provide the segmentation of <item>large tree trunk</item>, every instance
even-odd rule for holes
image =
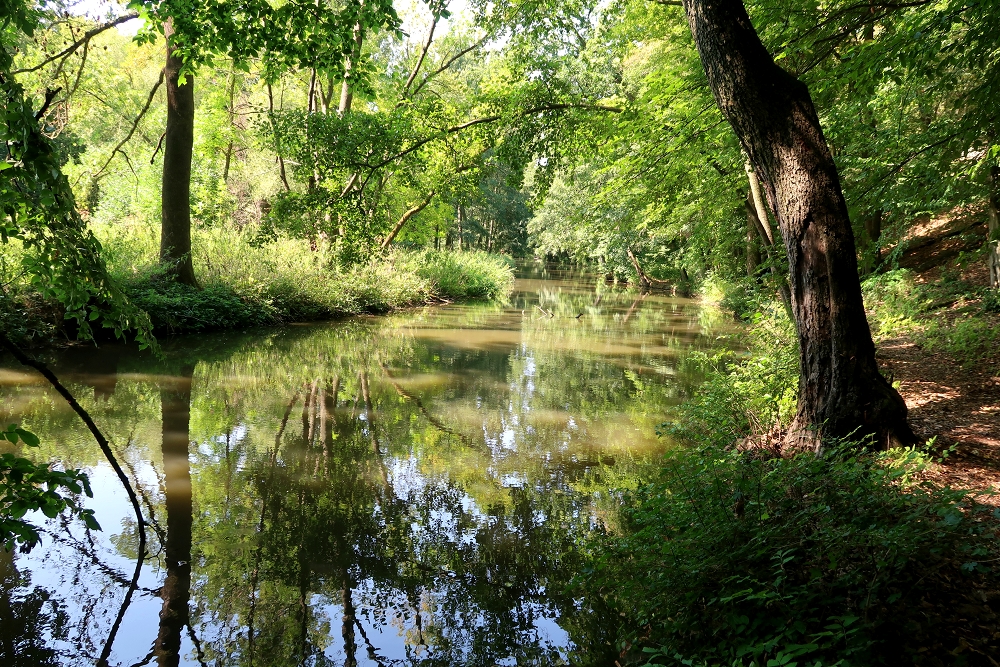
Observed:
[[[179,73],[183,63],[172,43],[171,39],[174,33],[172,20],[168,19],[163,29],[167,42],[167,58],[164,70],[167,94],[167,120],[164,141],[164,160],[162,182],[162,207],[160,260],[169,274],[179,282],[197,287],[191,256],[190,181],[193,145],[194,107],[193,76],[189,73],[183,86],[179,82]]]
[[[791,297],[800,346],[800,377],[797,413],[789,433],[790,447],[819,449],[823,440],[831,438],[861,439],[872,435],[880,446],[916,441],[907,421],[905,402],[878,371],[874,346],[863,307],[853,233],[835,165],[806,86],[774,63],[755,31],[741,0],[682,0],[691,31],[718,106],[735,131],[761,180],[785,241],[790,265]]]

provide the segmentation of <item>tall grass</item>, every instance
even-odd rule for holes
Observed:
[[[227,225],[192,230],[193,263],[201,289],[194,289],[165,280],[159,261],[159,228],[154,225],[139,223],[99,223],[93,229],[102,244],[109,271],[135,303],[149,313],[157,332],[193,332],[328,318],[363,313],[379,313],[398,308],[456,299],[500,299],[508,293],[513,283],[513,271],[507,259],[478,252],[393,251],[373,258],[370,262],[347,267],[339,266],[328,243],[313,249],[305,240],[283,238],[258,244],[252,231]],[[0,269],[0,277],[8,295],[18,294],[18,304],[30,300],[31,288],[18,274],[19,248],[6,243]],[[5,321],[14,317],[30,322],[33,317],[12,315],[16,301],[8,296],[0,306]],[[24,339],[38,338],[26,329]]]

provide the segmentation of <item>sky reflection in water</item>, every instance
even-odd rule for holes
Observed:
[[[94,664],[107,652],[108,664],[317,665],[536,665],[613,663],[614,628],[595,601],[571,598],[564,586],[581,566],[574,548],[592,531],[613,523],[616,493],[649,475],[663,446],[653,430],[698,383],[684,358],[714,344],[719,319],[688,300],[608,288],[594,277],[537,269],[520,280],[510,303],[436,307],[393,315],[238,334],[190,337],[164,341],[163,361],[122,346],[71,349],[50,360],[115,444],[125,468],[138,483],[151,524],[149,554],[129,606],[121,608],[138,549],[135,526],[125,494],[74,415],[36,378],[11,365],[0,369],[0,413],[39,434],[44,444],[36,455],[90,470],[96,497],[88,501],[105,530],[88,535],[79,525],[48,521],[43,545],[30,554],[0,554],[0,664]],[[120,615],[112,647],[106,644]]]

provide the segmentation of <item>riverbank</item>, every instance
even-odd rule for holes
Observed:
[[[164,335],[241,329],[294,322],[323,320],[455,300],[505,298],[513,284],[513,267],[506,258],[481,252],[419,251],[396,250],[364,263],[350,264],[340,261],[336,249],[324,243],[312,248],[307,241],[283,238],[260,243],[251,234],[228,227],[195,230],[193,242],[195,272],[200,284],[199,289],[178,284],[163,277],[158,263],[157,230],[147,225],[100,226],[94,231],[101,240],[108,269],[132,302],[149,314],[155,334]],[[19,249],[11,245],[0,268],[0,281],[6,286],[0,301],[0,326],[21,344],[34,348],[73,339],[57,303],[46,299],[20,274]]]
[[[978,264],[953,262],[930,270],[894,270],[866,280],[863,290],[882,370],[906,400],[920,447],[870,453],[854,443],[830,443],[824,455],[782,453],[779,439],[794,415],[798,375],[794,328],[773,302],[750,311],[748,330],[738,333],[745,354],[721,352],[693,357],[708,379],[660,431],[684,446],[671,450],[658,476],[633,493],[627,493],[607,536],[593,541],[593,560],[579,587],[602,598],[621,619],[621,664],[837,664],[992,665],[1000,650],[999,496],[1000,484],[1000,322],[995,293],[986,289]]]

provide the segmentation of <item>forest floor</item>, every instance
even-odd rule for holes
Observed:
[[[898,382],[900,391],[909,409],[910,422],[917,436],[924,440],[937,436],[935,449],[944,450],[954,447],[951,454],[928,473],[936,481],[955,487],[981,491],[980,502],[1000,507],[1000,349],[995,348],[971,363],[964,363],[944,351],[928,351],[922,347],[909,334],[881,341],[878,354],[881,367]],[[962,280],[973,285],[986,285],[987,277],[984,261],[972,261],[962,268],[962,255],[980,250],[986,231],[982,217],[972,214],[927,221],[916,228],[900,261],[900,266],[915,270],[918,283],[938,280],[943,270],[960,270]],[[935,317],[949,318],[957,306],[945,307]],[[1000,328],[1000,317],[991,318]]]

